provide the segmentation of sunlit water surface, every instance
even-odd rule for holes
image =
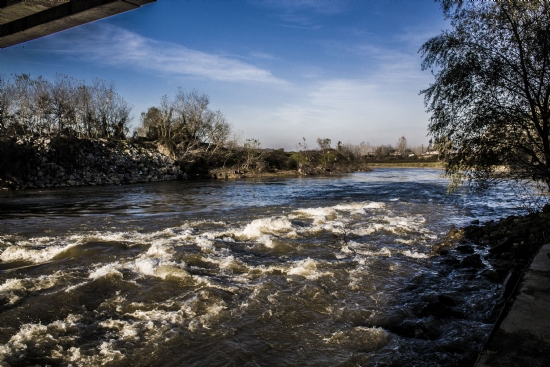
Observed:
[[[331,177],[164,183],[123,186],[88,187],[0,193],[0,363],[7,366],[39,364],[85,366],[298,366],[373,365],[418,366],[454,365],[468,351],[478,349],[492,326],[489,315],[497,301],[500,286],[489,282],[477,271],[455,269],[439,256],[430,256],[431,245],[442,239],[452,226],[465,225],[475,218],[483,221],[521,212],[522,199],[502,187],[480,196],[470,193],[446,194],[447,186],[438,169],[378,169],[372,172]],[[439,294],[453,299],[460,314],[442,320],[421,310]]]

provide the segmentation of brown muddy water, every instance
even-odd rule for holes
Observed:
[[[484,269],[458,268],[448,258],[460,259],[461,254],[453,250],[447,257],[429,255],[431,245],[444,237],[452,225],[465,225],[475,218],[483,221],[521,212],[522,199],[501,187],[482,196],[470,193],[445,194],[447,182],[440,178],[441,170],[379,169],[369,172],[332,177],[153,183],[140,185],[73,188],[0,193],[0,365],[7,366],[412,366],[456,366],[475,355],[492,327],[501,289],[483,276]]]

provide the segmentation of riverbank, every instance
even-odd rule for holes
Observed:
[[[369,167],[374,168],[438,168],[442,169],[443,167],[442,162],[399,162],[393,163],[395,162],[369,162]]]
[[[52,140],[48,139],[14,143],[9,146],[4,142],[3,147],[12,163],[10,172],[4,173],[4,177],[0,177],[0,189],[24,189],[56,187],[110,185],[126,184],[172,180],[184,177],[184,172],[180,170],[176,161],[158,151],[153,144],[138,144],[123,140],[117,141],[98,139],[72,139],[59,138]]]
[[[250,151],[223,149],[206,157],[197,156],[178,161],[165,154],[167,150],[153,142],[128,140],[84,139],[58,137],[53,139],[38,139],[2,140],[0,146],[1,160],[0,190],[80,186],[115,185],[189,179],[230,179],[327,175],[371,170],[365,162],[356,162],[352,158],[334,150],[329,151],[287,152],[280,150],[264,150]]]
[[[550,325],[550,318],[547,312],[550,301],[548,294],[548,282],[550,275],[550,245],[543,246],[548,242],[548,228],[550,228],[550,205],[546,205],[542,211],[522,216],[512,216],[483,224],[475,223],[460,230],[451,230],[447,240],[434,248],[434,252],[446,255],[450,249],[446,245],[454,242],[454,250],[466,255],[457,266],[466,263],[475,268],[486,268],[482,274],[492,282],[500,285],[499,301],[491,313],[495,326],[477,355],[477,361],[472,360],[478,367],[493,366],[544,366],[550,364],[550,336],[548,332]]]

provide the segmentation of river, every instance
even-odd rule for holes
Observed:
[[[371,172],[312,178],[251,179],[232,181],[177,181],[134,185],[49,189],[0,193],[0,364],[6,366],[46,365],[90,366],[453,366],[479,349],[494,323],[494,308],[499,298],[500,286],[486,279],[483,269],[458,268],[445,256],[430,255],[431,245],[441,240],[452,226],[466,225],[475,218],[484,221],[522,212],[523,199],[501,186],[482,195],[460,192],[447,195],[447,183],[435,169],[377,169]],[[429,311],[433,304],[444,304],[449,315]],[[451,251],[454,260],[463,255]]]

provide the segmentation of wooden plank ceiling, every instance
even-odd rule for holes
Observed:
[[[0,0],[0,49],[28,41],[110,16],[138,8],[143,5],[157,1],[155,0]]]

